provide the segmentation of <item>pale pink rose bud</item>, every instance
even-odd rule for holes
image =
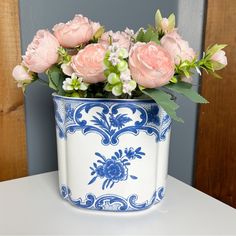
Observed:
[[[138,42],[131,48],[129,58],[129,65],[132,77],[138,84],[146,88],[154,88],[162,86],[168,84],[174,73],[175,66],[173,60],[170,55],[165,49],[153,42],[146,43],[142,43]]]
[[[24,56],[23,57],[23,63],[29,70],[37,73],[41,73],[45,71],[58,61],[58,50],[59,46],[60,46],[58,41],[49,31],[45,30],[39,30],[34,37],[32,42],[30,43]]]
[[[221,50],[218,51],[212,55],[211,59],[213,63],[213,66],[215,70],[219,70],[223,68],[227,65],[227,58],[225,54],[225,51]],[[215,62],[217,63],[214,63]]]
[[[17,86],[19,87],[23,87],[25,85],[23,84],[28,84],[32,82],[33,78],[32,73],[28,71],[29,70],[25,67],[21,65],[16,65],[18,66],[15,66],[12,72],[12,75],[17,82]]]
[[[129,51],[131,44],[131,35],[127,34],[126,32],[122,32],[118,31],[117,32],[109,31],[107,32],[106,32],[102,35],[100,40],[98,41],[102,44],[106,46],[109,46],[110,44],[110,37],[112,40],[112,44],[117,46],[123,48],[127,49]]]
[[[62,46],[68,48],[72,48],[77,46],[83,43],[85,43],[92,39],[93,33],[93,28],[90,23],[87,17],[83,17],[82,15],[76,15],[73,20],[66,23],[62,23],[56,24],[53,28],[54,34]]]
[[[65,75],[71,76],[74,72],[74,71],[71,65],[69,64],[62,64],[61,67],[62,70]]]
[[[100,23],[96,22],[94,22],[90,21],[90,23],[92,27],[93,31],[93,36],[101,27]]]
[[[190,48],[188,42],[182,39],[179,34],[175,31],[168,33],[162,37],[161,42],[161,46],[165,48],[170,54],[174,60],[176,65],[177,63],[177,66],[180,62],[185,60],[192,61],[196,55],[196,54],[192,48]]]
[[[160,23],[161,28],[163,32],[167,33],[169,28],[169,22],[167,18],[162,18],[162,21]]]
[[[71,65],[75,72],[78,76],[83,78],[83,81],[89,83],[97,83],[105,80],[104,71],[104,65],[103,61],[105,56],[106,51],[106,47],[101,44],[97,43],[98,44],[91,44],[87,45],[84,49],[80,50],[77,55],[73,56]]]

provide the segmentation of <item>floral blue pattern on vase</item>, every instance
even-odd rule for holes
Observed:
[[[166,134],[170,128],[171,120],[169,116],[162,110],[161,113],[159,108],[153,100],[137,100],[132,103],[127,102],[124,100],[100,100],[88,102],[84,99],[77,100],[69,98],[62,98],[59,96],[54,96],[56,125],[59,132],[60,138],[66,138],[68,133],[73,133],[79,131],[86,135],[90,133],[96,133],[102,137],[102,144],[107,145],[111,144],[116,146],[119,142],[119,137],[124,134],[129,133],[136,135],[143,131],[149,135],[155,135],[156,138],[156,142],[165,140]],[[61,114],[65,111],[65,119],[63,120]],[[92,119],[87,120],[86,118],[90,116],[93,113]]]
[[[150,199],[149,199],[144,202],[138,202],[138,197],[135,193],[125,198],[121,196],[113,194],[105,194],[98,197],[93,194],[89,193],[85,198],[85,199],[80,198],[76,199],[73,199],[72,196],[71,190],[66,186],[62,186],[60,192],[61,190],[61,195],[64,199],[69,201],[74,206],[86,209],[104,211],[128,212],[131,211],[138,211],[147,209],[154,205],[158,203],[163,199],[165,192],[165,191],[164,187],[161,187],[156,190],[155,190]]]
[[[55,114],[58,149],[58,157],[60,192],[62,197],[73,205],[79,208],[103,211],[125,212],[145,210],[161,201],[164,195],[165,184],[167,173],[168,150],[170,137],[170,128],[171,122],[170,118],[163,109],[156,104],[153,100],[86,99],[63,97],[54,94]]]
[[[97,178],[102,179],[104,179],[102,186],[102,189],[111,188],[113,187],[115,183],[117,183],[121,181],[126,181],[129,177],[134,180],[138,179],[139,178],[133,175],[128,176],[128,166],[132,164],[129,162],[133,160],[136,158],[141,159],[145,154],[145,153],[141,151],[141,146],[135,149],[131,148],[125,148],[124,152],[120,149],[114,153],[114,155],[110,156],[112,157],[107,159],[105,156],[100,153],[96,152],[95,154],[98,158],[97,162],[92,164],[94,165],[90,167],[91,173],[91,175],[94,176],[89,182],[89,185],[94,183],[97,179]]]

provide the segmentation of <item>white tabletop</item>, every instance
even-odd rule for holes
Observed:
[[[161,205],[151,210],[147,210],[142,213],[107,213],[99,214],[92,211],[80,210],[72,206],[67,202],[63,201],[58,194],[58,189],[57,172],[51,172],[34,176],[3,182],[0,183],[0,234],[45,235],[70,235],[74,234],[79,235],[155,235],[236,235],[236,210],[181,182],[170,176],[168,178],[167,194]]]

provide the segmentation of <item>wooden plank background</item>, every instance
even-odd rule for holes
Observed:
[[[206,46],[216,43],[224,43],[228,44],[226,51],[228,59],[228,66],[220,73],[224,80],[212,81],[213,79],[204,74],[202,82],[202,93],[211,103],[200,107],[200,112],[198,128],[196,155],[196,179],[195,186],[200,190],[236,208],[236,119],[236,29],[235,25],[236,21],[236,1],[230,0],[209,0],[208,3],[206,24],[205,43]]]
[[[19,25],[18,2],[17,0],[1,0],[0,3],[0,47],[1,54],[0,65],[0,181],[25,176],[27,175],[26,145],[25,130],[25,123],[23,99],[22,91],[16,87],[16,84],[13,80],[11,73],[12,73],[12,69],[21,59],[20,40]]]

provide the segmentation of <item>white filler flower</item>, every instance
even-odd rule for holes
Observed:
[[[72,78],[66,78],[64,82],[63,81],[63,85],[62,88],[66,91],[80,90],[84,91],[87,90],[88,86],[88,84],[83,82],[83,78],[81,77],[77,77],[77,76],[74,72],[71,77]]]

